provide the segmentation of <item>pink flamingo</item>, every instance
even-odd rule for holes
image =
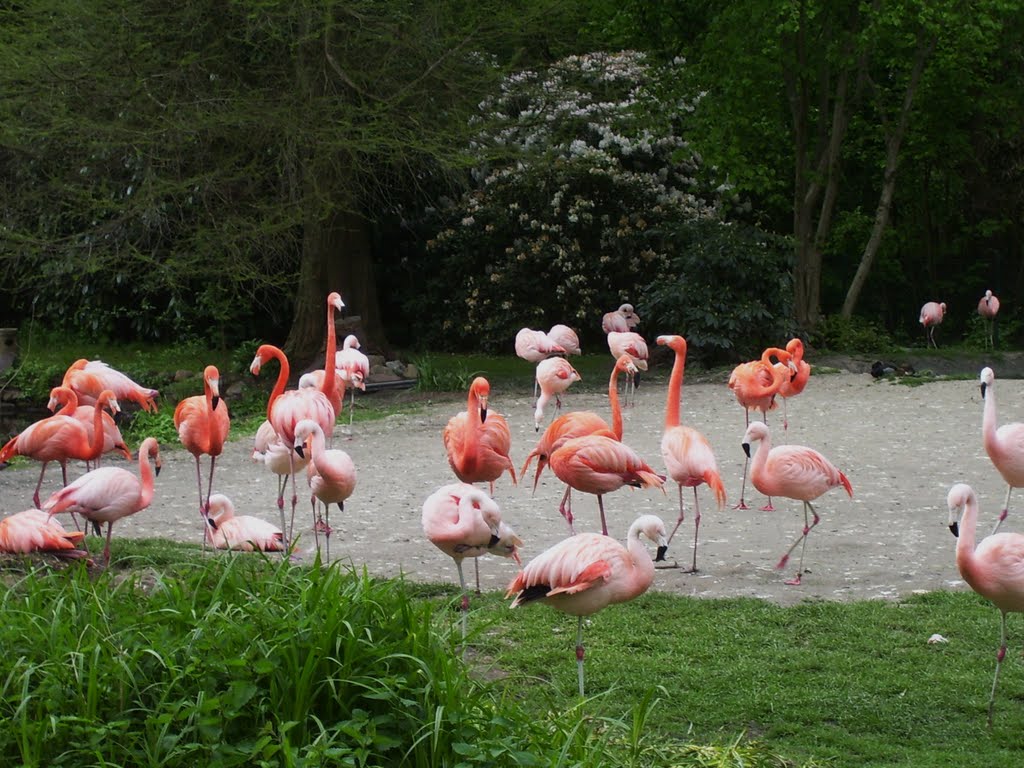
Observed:
[[[308,482],[312,492],[311,499],[314,522],[313,527],[319,549],[319,532],[324,532],[326,540],[326,558],[330,560],[329,542],[332,530],[329,524],[330,504],[337,504],[340,511],[344,513],[344,503],[355,491],[357,474],[355,464],[345,451],[338,449],[327,449],[322,428],[313,420],[305,419],[296,424],[294,450],[301,457],[305,458],[305,445],[309,444],[309,463],[307,468]],[[319,517],[316,503],[318,499],[324,504],[324,518]]]
[[[59,521],[53,519],[46,513],[38,509],[29,509],[9,516],[0,521],[0,552],[20,554],[35,552],[51,552],[68,557],[84,557],[88,554],[75,546],[83,541],[86,533],[79,531],[66,531]]]
[[[355,335],[350,334],[344,340],[343,349],[336,353],[335,362],[340,378],[352,389],[350,409],[350,428],[352,424],[354,410],[355,390],[357,388],[365,392],[365,382],[369,377],[370,366],[368,356],[360,351],[360,343]]]
[[[603,535],[608,534],[602,496],[626,485],[641,488],[652,487],[663,488],[665,477],[657,474],[633,449],[617,440],[601,435],[589,435],[566,441],[550,455],[549,463],[556,476],[573,489],[597,495]],[[567,492],[559,509],[569,526],[571,532],[575,534],[570,500]]]
[[[568,326],[563,324],[556,324],[548,331],[547,335],[550,341],[555,345],[562,347],[566,355],[581,355],[581,349],[578,336],[574,330]]]
[[[679,515],[675,526],[669,537],[669,544],[684,518],[683,487],[692,487],[694,496],[695,526],[691,572],[697,572],[697,552],[699,528],[701,518],[697,489],[699,485],[706,483],[713,492],[720,510],[726,502],[726,495],[713,451],[707,439],[698,430],[681,424],[680,415],[681,395],[687,350],[686,339],[677,335],[663,335],[656,338],[657,345],[668,346],[676,355],[668,387],[665,417],[665,430],[661,443],[661,452],[669,477],[678,484],[679,496]]]
[[[286,446],[281,440],[268,420],[263,420],[254,438],[253,461],[264,466],[278,477],[278,490],[277,505],[283,521],[284,517],[284,495],[293,462],[297,471],[305,469],[309,458],[295,457],[291,446]]]
[[[732,371],[728,383],[737,401],[745,410],[745,427],[750,425],[749,413],[750,409],[760,410],[766,424],[768,411],[777,408],[775,398],[787,375],[786,369],[775,369],[770,358],[774,356],[786,365],[790,364],[790,354],[784,350],[772,347],[765,349],[760,359],[741,364]],[[743,471],[740,500],[735,509],[748,509],[745,499],[745,483],[749,460],[745,460]],[[774,511],[770,496],[762,511]],[[796,369],[790,368],[789,376],[794,373]]]
[[[947,308],[946,303],[928,302],[923,305],[919,316],[919,320],[926,332],[926,346],[930,343],[932,347],[938,348],[934,338],[935,327],[942,322]]]
[[[512,558],[516,563],[521,565],[518,549],[522,542],[502,519],[498,504],[483,491],[465,483],[457,483],[443,486],[430,495],[423,504],[421,520],[424,532],[430,542],[454,560],[458,571],[462,598],[460,609],[462,613],[462,638],[466,637],[466,614],[469,609],[469,599],[461,561],[468,557],[475,558],[490,553]],[[476,587],[479,593],[479,579]]]
[[[986,290],[985,295],[979,300],[978,309],[979,314],[983,319],[987,333],[987,347],[994,348],[994,344],[993,335],[995,322],[1000,306],[999,299],[995,296],[991,290]]]
[[[56,415],[70,416],[81,422],[87,431],[90,443],[93,439],[94,414],[95,406],[78,405],[78,398],[73,389],[62,386],[52,388],[47,408]],[[116,450],[129,460],[133,458],[113,417],[105,411],[101,411],[104,436],[102,455]],[[87,471],[93,468],[88,461],[86,467]],[[99,456],[94,463],[98,467],[100,460]]]
[[[554,354],[565,354],[565,349],[553,342],[545,332],[522,327],[517,333],[515,340],[515,349],[517,356],[531,363],[538,363],[542,360]],[[538,394],[537,387],[535,382],[534,396],[535,400]]]
[[[113,522],[147,508],[151,503],[154,493],[154,474],[150,464],[150,458],[154,458],[157,475],[162,467],[156,438],[147,437],[138,450],[139,477],[121,467],[102,467],[88,472],[63,489],[52,494],[41,508],[51,516],[64,511],[77,512],[95,524],[107,522],[107,533],[104,554],[104,567],[109,566],[111,533]]]
[[[579,694],[584,696],[584,672],[583,617],[591,615],[608,605],[629,601],[647,591],[653,581],[655,565],[640,538],[641,533],[658,546],[656,560],[663,560],[667,544],[664,523],[655,515],[642,515],[633,522],[628,532],[625,546],[606,536],[590,533],[584,533],[564,539],[535,558],[515,577],[507,589],[506,598],[515,596],[511,608],[541,600],[558,610],[577,617],[576,657]]]
[[[334,363],[337,351],[335,311],[340,311],[345,306],[338,292],[331,292],[327,297],[326,305],[327,309],[326,341],[325,348],[325,367],[321,369],[316,369],[303,374],[298,381],[298,389],[312,389],[321,391],[329,401],[334,411],[336,417],[341,415],[345,390],[344,383],[339,375]]]
[[[158,409],[154,399],[159,395],[158,390],[144,387],[138,384],[126,375],[99,360],[89,361],[83,358],[76,361],[67,369],[61,385],[69,387],[75,391],[80,405],[92,405],[103,390],[111,390],[118,399],[136,402],[146,411],[154,412]]]
[[[802,393],[805,388],[810,376],[810,365],[803,359],[804,347],[802,340],[793,337],[786,345],[786,350],[790,355],[790,363],[780,362],[775,363],[774,368],[783,368],[784,377],[777,393],[782,400],[784,413],[783,420],[784,430],[788,430],[788,422],[787,405],[788,399]]]
[[[544,416],[544,409],[553,396],[556,401],[556,413],[561,407],[560,394],[566,391],[573,382],[582,380],[581,376],[565,358],[559,357],[544,359],[538,363],[536,373],[536,384],[540,389],[540,395],[536,403],[535,416],[535,431],[539,431],[540,424]]]
[[[94,462],[102,452],[104,444],[104,435],[102,417],[103,407],[109,407],[112,413],[118,413],[121,409],[111,390],[103,390],[93,406],[93,430],[91,434],[81,422],[73,416],[63,415],[54,415],[34,423],[6,443],[0,451],[0,463],[9,460],[12,456],[23,455],[43,463],[40,476],[33,494],[33,502],[36,507],[40,506],[39,493],[47,465],[51,461],[56,461],[61,465],[63,485],[67,487],[67,461],[74,459]]]
[[[233,503],[226,495],[218,493],[209,497],[209,513],[207,519],[206,540],[213,546],[219,549],[246,551],[284,551],[283,533],[278,527],[257,517],[246,515],[236,515]]]
[[[602,318],[602,331],[607,334],[611,332],[630,332],[641,320],[634,310],[633,305],[624,303],[615,311],[604,314]]]
[[[978,502],[974,490],[968,485],[960,483],[952,486],[947,497],[950,530],[958,539],[956,546],[956,563],[961,576],[975,592],[992,602],[1000,610],[1000,643],[996,656],[996,666],[988,706],[988,726],[992,727],[996,691],[1001,665],[1007,650],[1006,618],[1008,612],[1024,612],[1024,535],[1016,533],[1005,533],[989,535],[976,545],[976,526],[978,511]]]
[[[292,448],[295,441],[295,425],[307,417],[319,424],[326,435],[332,433],[335,420],[335,411],[327,396],[320,390],[306,388],[284,391],[290,372],[290,366],[283,351],[272,345],[265,344],[259,347],[250,368],[253,375],[259,375],[263,364],[271,358],[276,359],[280,366],[278,377],[268,400],[267,419],[288,450],[288,454],[293,491],[291,502],[291,518],[293,523],[298,498],[295,477],[295,454]],[[289,527],[286,523],[282,506],[282,531],[288,531]],[[285,543],[286,549],[290,546],[290,539],[286,537]]]
[[[641,371],[647,371],[649,353],[647,343],[641,335],[635,332],[619,332],[611,331],[606,337],[610,352],[616,360],[624,354],[629,355],[636,367]],[[627,380],[627,392],[635,397],[635,390],[639,383],[639,373],[636,373]]]
[[[203,541],[205,546],[209,499],[211,494],[216,458],[221,455],[230,429],[230,420],[227,403],[221,400],[219,392],[220,375],[216,366],[209,365],[204,368],[203,378],[204,394],[183,398],[174,410],[174,423],[181,442],[195,460],[199,500],[199,508],[204,530]],[[210,469],[205,500],[201,475],[200,459],[202,455],[210,455]]]
[[[1008,514],[1010,496],[1013,488],[1024,486],[1024,424],[1018,422],[1005,424],[997,428],[997,419],[994,386],[994,372],[989,366],[981,370],[980,379],[981,394],[984,401],[982,433],[984,448],[993,464],[1008,485],[1005,501],[992,533],[996,533]]]
[[[769,428],[764,423],[754,422],[748,426],[743,438],[743,449],[749,458],[751,451],[750,442],[761,441],[751,465],[751,481],[759,491],[767,495],[774,495],[803,501],[805,521],[802,533],[782,557],[775,567],[780,570],[785,568],[790,555],[797,545],[803,543],[798,571],[794,579],[784,582],[789,585],[800,585],[803,572],[803,559],[807,536],[820,519],[811,502],[832,488],[842,486],[852,499],[853,493],[851,485],[847,477],[819,452],[811,448],[797,445],[786,445],[772,448]],[[813,516],[813,523],[808,520],[808,508]]]
[[[513,485],[517,484],[515,469],[509,456],[511,436],[507,422],[500,414],[487,412],[490,389],[489,381],[482,377],[476,377],[471,384],[467,400],[467,409],[457,414],[450,419],[443,432],[443,440],[451,467],[458,478],[465,483],[488,482],[493,495],[493,483],[507,470],[511,474]]]

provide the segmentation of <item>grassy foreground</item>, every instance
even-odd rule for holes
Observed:
[[[24,568],[9,560],[0,588],[0,764],[40,766],[144,765],[671,766],[1020,766],[1024,760],[1024,675],[1018,650],[1007,655],[993,730],[986,729],[985,712],[998,630],[997,612],[971,593],[932,593],[900,603],[808,603],[787,609],[752,599],[701,600],[654,593],[597,615],[586,630],[588,699],[575,697],[574,620],[540,605],[511,611],[496,592],[475,600],[465,664],[458,650],[457,600],[451,588],[376,580],[343,570],[293,566],[255,556],[202,557],[191,546],[115,540],[114,565],[109,573]],[[926,642],[935,631],[950,639],[945,645]]]

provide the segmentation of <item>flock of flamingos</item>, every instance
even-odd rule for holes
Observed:
[[[727,499],[711,445],[698,430],[680,423],[680,400],[688,343],[679,335],[660,335],[655,340],[675,355],[668,387],[661,451],[665,472],[661,474],[625,443],[617,380],[625,375],[627,399],[639,371],[647,370],[648,346],[635,328],[641,320],[630,304],[603,316],[602,327],[615,362],[609,381],[610,422],[592,411],[573,411],[554,417],[518,472],[523,478],[536,458],[534,489],[546,466],[567,486],[559,507],[571,534],[523,567],[517,550],[522,542],[503,519],[492,496],[494,483],[507,471],[515,483],[518,475],[510,457],[511,433],[502,415],[488,412],[490,384],[479,376],[470,385],[466,409],[450,419],[442,435],[449,463],[459,482],[440,487],[423,503],[422,524],[427,538],[456,563],[462,590],[462,630],[465,637],[468,593],[462,567],[464,559],[493,554],[514,559],[521,568],[506,590],[513,607],[539,600],[578,618],[576,650],[580,695],[583,691],[583,618],[610,604],[631,600],[649,589],[656,569],[684,518],[684,487],[693,489],[694,530],[690,570],[696,571],[700,521],[698,487],[707,485],[720,509]],[[267,405],[267,419],[256,434],[253,457],[277,474],[281,527],[254,517],[236,515],[228,497],[213,493],[214,468],[229,433],[230,421],[216,366],[205,367],[203,393],[180,401],[173,417],[182,444],[194,457],[205,544],[224,549],[289,551],[298,495],[297,474],[306,471],[318,550],[323,533],[329,560],[331,504],[343,509],[356,484],[356,467],[346,452],[327,446],[348,389],[364,388],[370,364],[353,335],[337,350],[334,315],[345,306],[337,292],[327,297],[327,343],[324,369],[303,375],[296,389],[286,389],[291,373],[285,353],[271,345],[260,346],[249,370],[256,376],[270,359],[278,361],[278,375]],[[85,558],[83,530],[67,530],[52,516],[63,512],[82,517],[97,529],[107,523],[104,564],[109,564],[112,523],[150,506],[161,461],[156,439],[147,437],[138,449],[138,475],[122,468],[99,466],[102,455],[115,450],[132,459],[113,418],[121,400],[131,400],[150,411],[158,394],[101,362],[80,360],[71,365],[49,400],[52,415],[29,426],[0,449],[0,462],[20,454],[43,463],[31,508],[0,520],[0,552],[52,551]],[[797,547],[801,548],[798,568],[787,584],[800,585],[807,538],[820,519],[812,503],[833,487],[854,493],[849,479],[820,452],[802,445],[772,446],[768,424],[748,418],[751,409],[765,414],[803,391],[811,373],[800,339],[792,339],[784,348],[768,347],[759,359],[736,366],[727,383],[748,417],[743,442],[753,487],[768,497],[765,509],[772,509],[772,496],[802,501],[805,520],[800,534],[776,564],[783,570]],[[1012,488],[1024,486],[1024,424],[996,425],[993,370],[981,372],[984,446],[1008,485],[1006,502],[993,532],[976,545],[977,497],[969,486],[958,484],[949,491],[950,529],[959,537],[955,558],[966,583],[1000,608],[1001,638],[989,709],[991,719],[1000,664],[1006,652],[1006,613],[1024,611],[1024,535],[996,532],[1005,517]],[[563,324],[545,332],[522,328],[515,340],[516,355],[536,365],[535,426],[540,433],[546,408],[580,378],[567,357],[581,352],[575,332]],[[602,496],[626,486],[662,488],[669,479],[678,486],[679,514],[671,533],[657,515],[641,515],[630,526],[624,545],[609,537]],[[602,533],[576,532],[571,502],[572,490],[597,496]],[[919,315],[930,345],[947,309],[945,303],[927,302]],[[60,463],[64,487],[41,502],[39,491],[49,462]],[[977,310],[991,324],[999,308],[998,299],[987,290]],[[69,484],[66,470],[70,460],[84,460],[89,471]],[[291,523],[285,513],[285,489],[292,482]],[[738,506],[746,509],[746,463]],[[654,561],[641,540],[641,534],[658,547]],[[201,457],[211,457],[204,489]],[[490,494],[473,484],[488,483]]]

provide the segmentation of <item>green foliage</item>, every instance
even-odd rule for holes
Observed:
[[[666,228],[666,239],[674,243],[674,253],[665,272],[643,289],[640,307],[647,326],[685,335],[691,350],[715,361],[753,358],[762,349],[792,336],[792,290],[790,272],[790,250],[786,241],[746,226],[711,220],[690,222]]]
[[[811,339],[813,346],[833,351],[849,353],[853,352],[879,354],[899,349],[892,338],[879,324],[858,316],[847,319],[837,315],[822,317]]]
[[[466,392],[477,372],[471,370],[462,362],[453,363],[449,360],[443,360],[431,355],[425,355],[413,360],[419,373],[415,387],[420,391],[435,392]]]

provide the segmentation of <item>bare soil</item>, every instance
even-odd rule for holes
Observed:
[[[947,528],[946,492],[954,482],[968,482],[979,492],[984,532],[992,525],[1007,488],[983,451],[980,432],[983,406],[976,377],[985,359],[916,363],[917,371],[965,375],[970,379],[937,381],[914,387],[870,377],[871,359],[830,358],[810,361],[819,368],[803,393],[788,404],[789,430],[782,430],[782,408],[768,415],[774,441],[809,445],[821,451],[848,475],[855,491],[852,500],[835,488],[815,503],[822,520],[808,538],[802,586],[787,586],[784,581],[795,573],[795,560],[784,574],[773,567],[804,525],[801,503],[775,498],[775,511],[759,511],[766,500],[747,483],[748,511],[731,508],[740,497],[744,414],[725,384],[727,375],[693,376],[683,391],[683,421],[705,433],[714,448],[730,501],[724,510],[715,509],[706,487],[698,491],[703,512],[697,574],[678,569],[658,570],[654,589],[703,597],[755,596],[786,605],[802,600],[894,599],[909,593],[963,587],[953,560],[955,540]],[[332,513],[331,557],[376,574],[433,582],[458,580],[453,562],[425,540],[420,523],[421,503],[437,486],[456,481],[447,463],[440,433],[449,418],[464,407],[457,398],[426,398],[419,412],[335,428],[334,446],[350,453],[359,470],[358,486],[344,513]],[[194,461],[176,445],[164,445],[163,466],[152,507],[115,525],[114,536],[165,538],[199,543],[202,535]],[[563,487],[548,470],[533,495],[528,480],[514,487],[506,474],[494,491],[505,518],[524,540],[524,563],[568,534],[557,508]],[[258,515],[277,523],[276,477],[251,461],[252,436],[236,435],[217,464],[215,488],[233,498],[239,513]],[[667,370],[646,377],[627,413],[624,440],[659,469]],[[659,514],[671,530],[679,511],[677,487],[669,483],[666,492],[624,489],[604,497],[611,535],[623,537],[630,521],[642,513]],[[505,415],[513,432],[513,459],[519,467],[538,438],[533,427],[532,379],[526,369],[518,391],[492,391],[490,408]],[[1000,423],[1024,419],[1024,380],[1022,360],[1002,354],[994,363]],[[0,509],[5,515],[28,507],[39,470],[35,463],[0,470]],[[693,491],[685,490],[686,516],[668,554],[684,567],[691,561]],[[488,556],[479,564],[483,589],[503,588],[514,574],[514,562]],[[600,530],[595,497],[574,493],[577,530]],[[302,492],[295,526],[305,558],[313,549],[309,498]],[[606,396],[568,391],[563,407],[607,414]],[[1017,495],[1003,530],[1024,529],[1024,504]],[[48,470],[43,496],[59,487],[59,468]],[[366,397],[410,399],[409,393],[380,393]]]

